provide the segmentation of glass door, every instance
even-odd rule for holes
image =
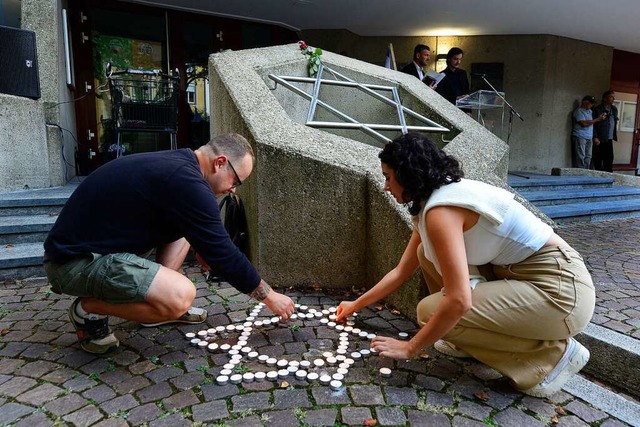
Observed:
[[[638,117],[638,110],[637,105],[639,96],[635,93],[631,93],[616,91],[616,98],[613,104],[618,108],[619,119],[617,126],[617,140],[614,144],[614,170],[634,170],[638,168],[638,149],[639,137],[637,115]]]

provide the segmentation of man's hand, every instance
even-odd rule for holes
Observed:
[[[372,341],[371,348],[377,351],[380,356],[401,360],[411,359],[414,355],[410,341],[402,341],[387,337],[376,336]]]
[[[273,290],[271,288],[263,279],[259,286],[249,295],[253,298],[264,303],[268,307],[272,310],[272,312],[278,316],[284,321],[288,320],[295,310],[293,301],[288,297]]]
[[[593,142],[594,145],[599,145],[600,143],[599,139],[597,138],[593,138],[592,142]]]

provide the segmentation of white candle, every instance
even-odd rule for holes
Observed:
[[[230,376],[229,381],[232,384],[239,384],[242,380],[242,375],[240,374],[235,374]]]
[[[391,375],[391,369],[384,367],[382,369],[381,367],[379,371],[381,375],[381,376],[386,377],[390,377]]]
[[[217,384],[222,385],[226,385],[229,380],[229,377],[224,375],[221,375],[216,378],[216,380]]]
[[[319,377],[320,376],[316,373],[312,372],[307,374],[306,379],[309,381],[314,381],[318,379]]]
[[[342,381],[336,380],[332,380],[330,383],[330,385],[331,389],[335,391],[339,390],[342,386]]]

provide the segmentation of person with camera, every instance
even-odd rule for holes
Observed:
[[[574,153],[574,167],[579,168],[589,169],[592,157],[592,146],[593,124],[601,121],[606,118],[606,113],[603,113],[594,119],[591,111],[596,101],[594,96],[587,95],[583,97],[580,107],[573,112],[573,123],[572,138]]]

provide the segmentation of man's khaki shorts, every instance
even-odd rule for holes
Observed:
[[[148,290],[160,267],[159,264],[137,255],[128,253],[120,253],[104,255],[92,253],[83,257],[79,257],[63,264],[57,264],[50,261],[45,261],[44,266],[46,274],[50,282],[52,290],[57,293],[85,297],[94,297],[105,302],[113,304],[145,301]]]

